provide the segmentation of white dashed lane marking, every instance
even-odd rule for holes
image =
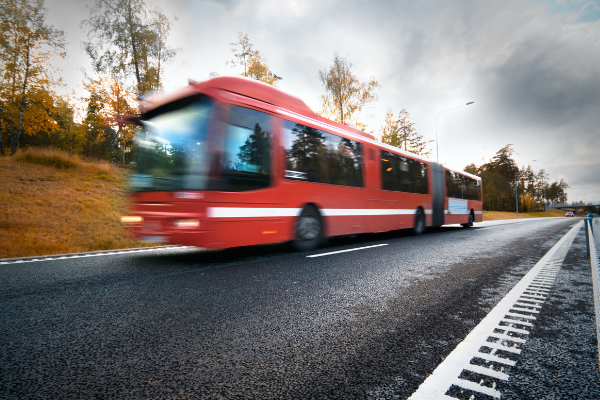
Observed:
[[[548,295],[564,259],[582,223],[578,223],[550,249],[542,259],[536,264],[447,357],[420,386],[408,400],[416,400],[474,398],[482,394],[500,399],[501,393],[497,387],[498,381],[508,381],[510,367],[515,365],[522,346],[526,341],[544,302]]]
[[[167,249],[170,250],[174,250],[187,248],[187,246],[173,246],[171,247],[163,247],[147,248],[126,250],[114,251],[108,251],[99,253],[95,253],[73,254],[61,256],[50,256],[42,258],[24,259],[20,259],[5,261],[0,261],[0,265],[10,264],[38,262],[69,259],[89,257],[109,256],[112,255],[134,253],[154,251],[163,250]]]
[[[355,251],[384,246],[386,246],[389,244],[379,244],[377,245],[368,246],[357,248],[349,249],[331,252],[318,254],[307,256],[307,258],[312,258],[325,256],[342,253]]]

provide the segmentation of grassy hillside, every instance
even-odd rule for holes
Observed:
[[[126,189],[127,171],[104,163],[84,162],[63,152],[50,150],[30,150],[11,157],[0,157],[0,258],[42,255],[148,246],[129,237],[120,224],[120,217],[126,211],[127,197]]]

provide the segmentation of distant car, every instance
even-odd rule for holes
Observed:
[[[567,212],[566,215],[566,217],[574,217],[574,213],[572,212]]]

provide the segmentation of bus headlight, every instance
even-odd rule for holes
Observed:
[[[180,220],[175,220],[174,223],[175,227],[182,228],[196,228],[200,226],[200,221],[196,219],[178,219]]]
[[[137,224],[143,222],[143,218],[140,216],[122,216],[121,219],[121,223],[126,225],[133,224]]]

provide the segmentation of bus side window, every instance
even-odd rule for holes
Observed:
[[[362,187],[362,152],[361,143],[347,139],[310,127],[289,121],[284,121],[284,146],[286,157],[285,178],[289,179],[356,187]]]
[[[410,165],[412,182],[412,186],[410,192],[422,194],[428,194],[427,164],[421,162],[417,160],[410,160]]]
[[[428,194],[427,165],[419,161],[390,152],[382,151],[381,156],[382,166],[381,170],[382,178],[382,188],[386,190],[413,193]]]
[[[272,116],[261,112],[241,107],[232,107],[228,121],[225,137],[224,148],[221,160],[221,168],[222,190],[234,192],[256,190],[270,186],[271,174],[271,145],[272,141],[271,128]]]
[[[446,170],[446,182],[447,194],[446,192],[447,197],[456,198],[461,198],[459,191],[458,193],[457,183],[455,179],[455,175],[453,172]]]
[[[467,177],[460,174],[449,171],[446,171],[446,175],[447,197],[461,199],[480,200],[479,181]]]
[[[467,185],[467,194],[466,198],[470,200],[475,200],[479,201],[480,199],[480,181],[476,180],[472,178],[464,177],[465,180]]]

